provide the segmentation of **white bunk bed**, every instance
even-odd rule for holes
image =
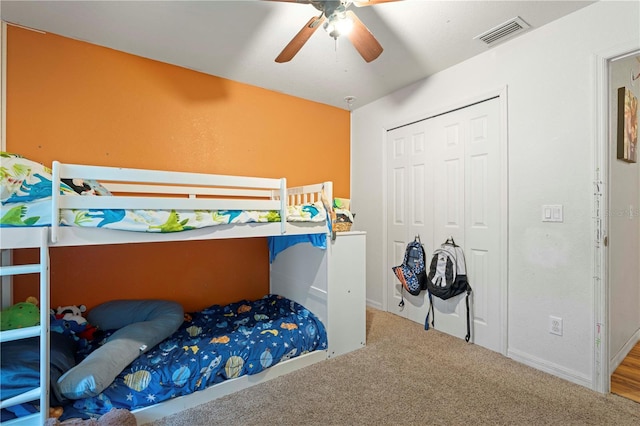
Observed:
[[[32,424],[36,416],[42,424],[48,415],[49,387],[48,358],[49,339],[49,296],[48,247],[94,245],[255,237],[286,235],[327,234],[327,222],[287,222],[287,206],[332,200],[332,183],[328,182],[293,188],[286,188],[286,179],[273,179],[131,169],[53,163],[52,188],[59,187],[61,178],[73,178],[96,179],[116,195],[105,197],[67,197],[54,190],[51,203],[52,217],[58,217],[64,209],[100,209],[263,210],[279,211],[280,222],[231,224],[171,233],[152,233],[58,225],[54,220],[50,227],[0,227],[0,248],[6,253],[13,249],[40,247],[41,257],[40,264],[21,267],[6,264],[10,256],[3,255],[3,264],[0,270],[3,280],[3,305],[7,306],[7,299],[11,294],[11,283],[5,277],[22,273],[40,273],[41,326],[20,331],[2,332],[0,338],[2,342],[39,335],[41,339],[41,386],[26,395],[0,402],[3,407],[40,398],[41,414],[9,421],[5,424]],[[329,356],[344,353],[364,345],[364,292],[358,292],[358,298],[362,299],[355,314],[356,328],[348,327],[347,336],[334,322],[332,328],[327,327],[329,350],[317,350],[277,364],[255,375],[243,376],[222,382],[206,389],[134,411],[139,425],[148,422],[256,384],[325,359]],[[332,288],[327,251],[304,244],[286,250],[282,259],[276,259],[271,268],[270,291],[305,305],[327,326],[334,314],[344,319],[344,307],[329,303],[331,293],[339,294],[342,290]],[[306,277],[302,286],[295,286],[295,280]],[[314,262],[305,263],[308,258],[313,258]]]

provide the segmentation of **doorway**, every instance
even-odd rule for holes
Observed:
[[[640,202],[640,160],[634,148],[630,158],[620,158],[625,151],[623,142],[620,153],[617,144],[631,138],[625,138],[623,125],[629,105],[625,105],[624,99],[635,99],[636,110],[634,120],[636,146],[638,124],[637,101],[640,97],[640,51],[635,51],[610,60],[608,68],[608,121],[609,125],[608,162],[608,212],[607,216],[608,228],[608,317],[609,323],[608,364],[611,375],[610,391],[624,396],[635,395],[640,402],[640,386],[633,384],[633,378],[640,379],[640,369],[637,365],[638,356],[635,354],[640,348],[634,349],[640,340],[640,248],[640,219],[638,213]]]
[[[612,210],[610,199],[611,188],[614,184],[610,171],[612,161],[617,163],[617,153],[611,145],[615,139],[612,134],[615,128],[617,118],[612,111],[612,102],[616,99],[611,93],[617,89],[611,79],[611,66],[623,58],[640,55],[640,45],[636,42],[629,42],[593,56],[594,83],[594,131],[595,139],[593,155],[593,233],[594,321],[593,336],[594,348],[592,369],[594,379],[592,389],[605,394],[610,393],[611,377],[614,369],[626,354],[624,349],[619,350],[617,354],[613,354],[611,333],[617,326],[611,322],[610,312],[617,308],[611,296],[612,281],[610,259],[616,255],[615,243],[609,239]],[[625,345],[629,352],[632,347],[629,339]],[[633,70],[628,70],[627,77],[631,80]],[[637,264],[637,255],[632,261]],[[629,216],[633,218],[633,210]],[[634,238],[640,238],[637,234]]]
[[[414,297],[404,291],[390,268],[402,263],[406,244],[419,235],[429,262],[433,251],[450,236],[464,249],[467,265],[467,272],[473,291],[471,298],[471,342],[503,354],[506,350],[506,272],[507,261],[506,250],[506,199],[506,145],[502,127],[504,118],[501,112],[502,96],[496,96],[387,131],[386,156],[387,201],[386,288],[387,310],[418,323],[424,323],[429,307],[429,300],[425,291]],[[463,294],[448,300],[433,299],[435,322],[433,328],[463,339],[467,330],[465,296]],[[398,306],[404,298],[404,307]]]

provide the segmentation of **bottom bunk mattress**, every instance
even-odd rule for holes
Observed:
[[[259,373],[265,369],[282,361],[313,351],[327,349],[327,338],[324,325],[315,315],[298,303],[277,295],[268,295],[256,301],[243,301],[224,306],[215,305],[199,312],[186,314],[184,323],[174,334],[135,360],[99,395],[73,401],[71,406],[65,407],[62,419],[72,417],[95,417],[103,414],[115,407],[133,410],[192,393],[228,379]]]

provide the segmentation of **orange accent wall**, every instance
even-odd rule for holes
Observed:
[[[332,180],[336,196],[349,198],[350,120],[348,111],[51,34],[42,34],[9,25],[7,39],[7,149],[50,166],[53,160],[100,165],[270,177],[286,177],[289,186]],[[194,310],[213,304],[260,297],[268,291],[268,252],[265,238],[196,242],[57,248],[51,250],[52,305],[84,304],[90,308],[103,301],[122,298],[164,298],[181,302],[186,310]],[[16,302],[37,293],[37,277],[16,277],[14,291]],[[35,251],[22,250],[15,253],[16,262],[34,261]]]

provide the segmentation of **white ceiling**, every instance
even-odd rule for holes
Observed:
[[[352,4],[351,8],[385,48],[380,57],[369,64],[364,61],[346,38],[336,42],[320,27],[291,62],[280,64],[273,60],[310,18],[320,14],[312,5],[260,0],[212,1],[65,1],[1,0],[0,9],[2,19],[9,22],[80,40],[214,75],[346,109],[345,96],[356,97],[351,108],[357,108],[394,91],[492,48],[474,37],[518,15],[534,29],[592,3],[592,1],[556,1],[548,0],[526,1],[451,1],[407,0],[357,8]]]

